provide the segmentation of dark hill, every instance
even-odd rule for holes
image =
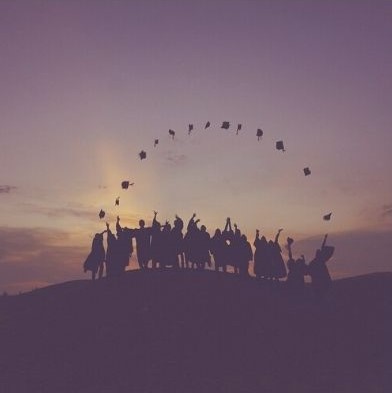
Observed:
[[[290,296],[283,285],[273,287],[256,281],[210,272],[138,272],[129,272],[120,280],[78,281],[47,287],[27,294],[0,298],[0,392],[56,393],[161,392],[316,392],[390,392],[392,387],[391,367],[392,361],[392,274],[377,274],[336,281],[327,299],[322,303],[315,302],[308,287],[305,297],[300,299]]]

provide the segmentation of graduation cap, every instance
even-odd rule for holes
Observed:
[[[189,124],[188,129],[188,136],[194,128],[193,124]]]
[[[208,121],[205,126],[204,129],[206,129],[210,127],[211,123]]]
[[[263,134],[263,130],[261,129],[257,129],[257,131],[256,135],[258,139],[258,141],[262,138]]]
[[[131,183],[128,181],[123,181],[121,184],[122,189],[127,189],[130,187],[128,186],[133,186],[134,184],[135,183]]]
[[[143,149],[139,154],[139,156],[141,160],[146,159],[147,155],[145,151]]]
[[[282,150],[280,151],[285,152],[284,145],[283,141],[277,141],[276,144],[276,149],[278,150]]]
[[[159,143],[159,139],[155,139],[154,143],[154,147],[156,147]]]
[[[104,218],[105,214],[105,213],[106,212],[101,209],[99,213],[99,217],[100,219]]]
[[[323,216],[323,220],[328,221],[331,219],[332,212]]]
[[[175,133],[175,131],[171,129],[169,129],[169,134],[172,138],[173,139],[174,139]]]
[[[221,128],[223,129],[227,129],[225,130],[229,129],[230,125],[230,122],[226,121],[225,121],[223,122],[222,123],[222,124]]]
[[[238,135],[239,132],[242,128],[242,124],[238,124],[236,134]]]
[[[311,174],[311,169],[310,171],[309,167],[307,167],[303,169],[304,175],[307,176]]]
[[[115,206],[119,206],[119,203],[120,197],[117,197],[115,201]]]

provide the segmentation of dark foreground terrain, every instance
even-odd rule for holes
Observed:
[[[103,280],[99,282],[79,281],[52,286],[23,295],[0,298],[0,392],[55,393],[148,392],[317,392],[392,392],[392,274],[377,274],[336,281],[327,299],[321,305],[314,301],[308,287],[305,298],[297,299],[288,294],[284,286],[272,287],[252,279],[244,280],[237,277],[209,272],[138,272],[129,272],[119,280]]]

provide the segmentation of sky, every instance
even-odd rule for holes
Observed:
[[[325,233],[329,233],[329,243],[337,247],[329,267],[334,278],[392,270],[392,109],[392,1],[369,1],[225,0],[173,1],[1,0],[0,7],[0,292],[14,293],[62,281],[87,278],[81,270],[95,232],[103,231],[105,219],[113,224],[119,214],[124,224],[134,228],[141,217],[150,223],[155,209],[161,222],[178,214],[186,221],[195,211],[210,233],[222,226],[229,215],[253,243],[255,228],[270,238],[282,227],[282,246],[287,236],[295,238],[293,253],[311,260]],[[129,190],[121,190],[122,180],[136,182]],[[286,152],[276,151],[275,142],[283,139]],[[223,120],[231,123],[229,131],[220,129]],[[145,149],[148,159],[140,161],[138,152]],[[332,221],[323,221],[322,216],[332,211]],[[99,209],[107,211],[104,221],[98,218]],[[265,133],[259,142],[256,135],[258,127]],[[312,175],[304,177],[303,168],[310,167]],[[177,132],[173,140],[168,133],[169,128]],[[194,124],[194,130],[188,136],[188,124]],[[242,130],[236,135],[237,124],[242,124]],[[113,205],[119,195],[120,206]],[[211,128],[203,127],[210,120]]]

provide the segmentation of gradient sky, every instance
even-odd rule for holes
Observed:
[[[93,234],[104,229],[96,214],[103,208],[112,224],[119,213],[125,225],[134,226],[140,217],[150,222],[153,210],[158,210],[162,222],[178,213],[186,220],[195,210],[211,232],[230,216],[252,240],[257,227],[270,238],[283,226],[282,240],[289,235],[295,238],[294,254],[305,253],[309,261],[326,231],[330,234],[330,243],[338,247],[330,268],[335,277],[392,270],[392,45],[392,1],[298,1],[294,0],[254,1],[87,1],[1,0],[0,13],[0,291],[15,292],[66,280],[84,278],[81,266],[90,249]],[[223,120],[244,125],[239,135],[219,128]],[[135,187],[125,192],[120,188],[121,180],[135,180]],[[286,153],[275,151],[275,141],[285,141]],[[256,128],[264,129],[263,141],[257,142]],[[139,161],[138,151],[147,150],[148,160]],[[309,165],[313,174],[305,178],[301,169]],[[331,222],[322,221],[323,214],[333,211]],[[187,135],[188,123],[196,125],[192,136]],[[169,127],[177,132],[174,142],[168,135]],[[202,129],[207,119],[213,124],[210,130]],[[115,210],[114,199],[120,195],[120,207]],[[153,143],[157,137],[161,141],[154,150]]]

